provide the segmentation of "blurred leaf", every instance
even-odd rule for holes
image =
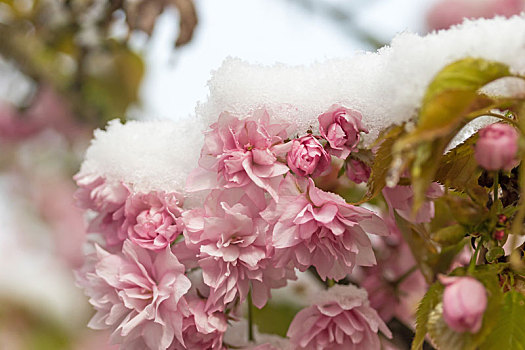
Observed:
[[[480,192],[471,191],[474,193],[472,197],[476,198],[477,202],[475,202],[469,197],[456,193],[449,193],[440,199],[446,203],[446,204],[450,213],[450,217],[456,220],[459,223],[471,227],[475,226],[486,220],[489,212],[485,205],[487,198],[487,192],[482,188],[480,187],[475,190],[480,190]]]
[[[427,327],[429,316],[432,311],[440,301],[441,299],[444,287],[438,282],[436,282],[431,285],[419,304],[416,313],[416,330],[414,339],[412,343],[411,350],[421,350],[427,333]]]
[[[364,198],[359,202],[361,203],[366,202],[377,196],[385,186],[388,173],[393,159],[392,148],[393,145],[396,141],[404,132],[404,125],[399,126],[394,126],[381,133],[376,142],[376,143],[380,145],[377,151],[371,167],[371,174],[367,185],[368,187],[368,191]]]
[[[197,16],[196,10],[194,4],[192,0],[168,0],[178,9],[179,13],[179,34],[175,44],[176,48],[182,46],[188,43],[192,39],[194,31],[198,21]]]
[[[164,8],[164,3],[160,1],[134,1],[132,2],[125,2],[126,21],[131,31],[132,30],[140,30],[149,35],[152,35],[157,18],[162,12]]]
[[[426,234],[426,232],[422,232],[425,228],[413,224],[404,219],[394,212],[396,223],[404,239],[407,243],[415,259],[422,274],[427,282],[430,283],[434,280],[434,271],[432,267],[429,263],[431,257],[437,255],[438,251]]]
[[[441,249],[440,253],[436,254],[432,254],[427,260],[428,264],[432,269],[435,275],[439,273],[445,273],[449,270],[451,265],[455,258],[461,251],[468,242],[468,239],[464,239],[459,242],[453,245],[447,246]]]
[[[295,316],[302,308],[296,305],[295,305],[270,301],[261,309],[253,308],[254,323],[258,326],[259,331],[263,333],[274,334],[285,337],[289,326]]]
[[[126,47],[115,42],[110,45],[110,65],[101,71],[87,77],[83,86],[83,93],[88,104],[94,106],[98,111],[103,120],[98,122],[104,123],[109,120],[118,117],[122,117],[125,113],[130,104],[137,101],[140,84],[144,73],[144,65],[141,58]]]
[[[442,245],[453,245],[459,243],[465,236],[467,232],[464,226],[459,224],[455,224],[447,227],[442,228],[432,234],[432,239],[436,242]]]
[[[473,274],[474,277],[483,284],[486,289],[488,298],[487,307],[483,316],[482,328],[478,332],[474,334],[467,332],[459,333],[452,330],[448,327],[442,316],[442,303],[439,303],[432,311],[429,316],[427,324],[429,335],[436,346],[441,349],[459,349],[464,350],[477,349],[480,345],[493,330],[497,323],[497,320],[501,312],[502,293],[500,289],[498,275],[497,276],[498,268],[477,268]]]
[[[496,326],[495,327],[480,348],[482,350],[497,350],[506,349],[521,350],[525,349],[525,297],[520,293],[516,291],[510,291],[504,295],[504,301],[500,315],[496,322]]]

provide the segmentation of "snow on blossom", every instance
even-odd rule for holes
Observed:
[[[188,305],[184,297],[191,285],[190,280],[184,275],[185,269],[168,247],[160,252],[153,253],[126,240],[123,245],[122,253],[112,254],[97,245],[94,254],[88,257],[84,267],[77,274],[77,282],[84,290],[96,312],[88,326],[94,329],[109,329],[113,331],[111,338],[113,342],[122,344],[125,349],[167,349],[175,339],[180,342],[184,342],[182,334],[184,317],[189,315]]]
[[[202,133],[205,128],[203,124],[199,119],[188,118],[180,121],[127,121],[124,125],[118,120],[110,121],[105,130],[96,130],[90,146],[87,151],[81,169],[80,174],[95,174],[105,179],[110,183],[123,183],[135,192],[147,193],[153,191],[178,192],[184,194],[184,186],[189,172],[196,167],[204,137]]]
[[[262,109],[256,111],[248,118],[241,120],[227,113],[221,113],[216,123],[211,124],[211,129],[206,134],[198,168],[189,175],[186,190],[191,191],[206,190],[220,188],[243,188],[250,197],[257,203],[264,201],[264,189],[275,198],[277,197],[276,189],[283,175],[289,171],[284,158],[291,145],[282,142],[288,137],[286,130],[288,124],[272,120],[266,110]]]
[[[227,111],[237,117],[242,117],[255,108],[266,107],[270,113],[295,126],[291,133],[303,134],[308,130],[318,130],[317,117],[335,103],[348,107],[362,114],[362,121],[371,131],[362,137],[367,145],[375,140],[380,131],[393,124],[400,124],[415,117],[420,106],[427,87],[437,72],[452,62],[468,57],[481,58],[505,63],[516,73],[525,74],[525,48],[522,44],[525,37],[525,14],[507,19],[499,17],[492,19],[466,20],[463,24],[446,31],[431,33],[422,36],[408,32],[399,33],[389,46],[385,46],[374,53],[368,52],[357,53],[349,58],[327,60],[307,66],[290,66],[279,64],[268,66],[248,63],[239,59],[229,58],[213,75],[209,83],[210,94],[207,102],[198,106],[196,113],[210,125],[220,113]]]
[[[290,325],[287,335],[295,349],[314,350],[322,350],[326,349],[341,350],[365,349],[369,350],[380,349],[381,345],[378,334],[379,330],[387,337],[392,337],[391,332],[373,308],[369,304],[366,291],[351,285],[347,286],[336,285],[328,290],[320,293],[313,305],[302,310],[297,314]]]
[[[388,230],[382,219],[371,211],[363,208],[347,204],[343,198],[335,194],[323,191],[316,187],[312,179],[298,179],[290,175],[283,180],[279,190],[280,199],[278,203],[272,203],[261,215],[271,226],[272,243],[279,266],[287,265],[291,260],[297,268],[303,271],[311,265],[315,266],[322,279],[331,278],[339,280],[351,273],[355,265],[368,266],[375,264],[375,259],[368,233],[379,235],[388,235]]]
[[[198,250],[199,265],[202,269],[204,281],[210,288],[207,307],[213,309],[224,309],[225,305],[232,302],[239,296],[242,302],[246,297],[251,283],[253,303],[259,308],[265,305],[270,295],[270,288],[285,286],[287,278],[293,278],[293,271],[288,271],[284,267],[276,268],[270,259],[269,250],[267,246],[267,235],[268,225],[259,215],[258,209],[242,190],[233,189],[226,191],[213,190],[206,202],[205,208],[196,209],[183,213],[185,243],[189,248]]]
[[[181,214],[182,199],[180,195],[176,193],[169,193],[151,192],[146,194],[142,193],[133,194],[127,199],[125,207],[125,218],[121,228],[124,233],[130,240],[144,248],[155,250],[163,249],[176,239],[178,235],[182,233],[182,223],[180,218]]]

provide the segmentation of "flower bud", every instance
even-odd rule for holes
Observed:
[[[491,171],[503,169],[510,170],[517,165],[516,156],[518,148],[518,133],[512,126],[501,123],[498,123],[487,126],[479,131],[479,138],[475,147],[475,157],[477,162],[484,168]]]
[[[351,110],[338,105],[332,105],[329,110],[318,117],[320,132],[323,138],[327,140],[329,146],[328,150],[331,155],[344,159],[355,149],[359,142],[361,132],[368,133],[368,130],[362,125],[362,115],[357,111]]]
[[[503,230],[496,230],[493,234],[494,239],[497,240],[501,240],[503,239],[505,235],[505,231]]]
[[[358,184],[363,182],[367,182],[370,176],[371,172],[370,168],[364,163],[358,160],[350,159],[347,164],[346,174],[350,180]]]
[[[328,153],[324,149],[317,139],[311,135],[308,135],[292,141],[292,147],[287,156],[287,163],[291,170],[296,174],[300,176],[308,176],[310,175],[314,177],[325,174],[330,169],[331,159]]]
[[[443,295],[443,317],[447,325],[453,330],[457,332],[464,332],[477,333],[481,328],[483,317],[487,304],[487,293],[482,283],[471,277],[450,277],[440,276],[440,281],[446,286]]]

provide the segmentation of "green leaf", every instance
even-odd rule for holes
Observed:
[[[432,239],[436,242],[442,245],[453,245],[459,243],[465,236],[467,232],[464,226],[459,224],[455,224],[447,227],[442,228],[436,232],[432,233]]]
[[[427,327],[428,321],[431,313],[441,300],[442,295],[444,288],[439,282],[435,282],[435,283],[431,285],[419,304],[416,313],[416,330],[414,339],[412,343],[411,350],[418,350],[422,348],[428,328]]]
[[[451,112],[456,112],[468,107],[477,95],[477,90],[490,82],[502,77],[511,76],[509,69],[505,64],[497,62],[481,59],[467,58],[455,62],[447,66],[441,70],[430,84],[423,99],[423,107],[418,120],[418,130],[433,130],[442,126],[446,126],[457,117],[457,115],[444,113],[438,104],[444,102],[448,105],[444,107]],[[448,98],[441,99],[441,97],[451,92],[461,98],[450,99]]]
[[[476,183],[482,171],[478,165],[474,157],[474,146],[479,136],[477,133],[476,133],[461,144],[457,146],[442,157],[435,175],[435,180],[448,187],[465,193],[472,192],[474,187],[481,187]]]
[[[501,311],[500,316],[497,320],[496,325],[490,334],[480,348],[482,350],[500,350],[504,349],[523,350],[525,349],[525,297],[520,293],[516,291],[510,291],[504,295],[504,302]]]
[[[393,159],[392,156],[392,146],[404,132],[404,126],[395,126],[383,132],[377,139],[376,143],[381,145],[376,153],[371,169],[371,174],[367,185],[368,187],[368,191],[364,198],[359,203],[367,202],[377,196],[385,186],[391,164]]]
[[[480,115],[489,108],[495,108],[495,101],[478,93],[480,88],[496,79],[510,75],[508,68],[505,64],[478,59],[467,58],[450,64],[438,73],[427,89],[418,118],[417,125],[413,131],[402,137],[393,145],[394,159],[398,159],[405,165],[399,168],[399,172],[409,166],[411,170],[414,198],[413,210],[416,212],[425,199],[425,193],[428,187],[433,180],[440,164],[440,160],[447,145],[460,129],[473,118]]]

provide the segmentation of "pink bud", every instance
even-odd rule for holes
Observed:
[[[346,173],[349,179],[354,182],[358,184],[363,182],[367,182],[370,176],[371,172],[370,168],[364,163],[358,160],[351,159],[347,164],[347,168]]]
[[[519,163],[515,160],[518,147],[518,133],[512,126],[501,123],[498,123],[487,126],[479,131],[479,138],[475,147],[475,157],[478,164],[487,170],[510,170]]]
[[[308,135],[292,141],[292,147],[287,156],[288,165],[294,173],[300,176],[306,176],[310,175],[314,177],[326,174],[326,172],[330,169],[331,159],[330,157],[321,144],[312,135]]]
[[[471,277],[450,277],[440,276],[440,281],[446,286],[443,296],[443,316],[445,321],[450,328],[457,332],[465,332],[476,333],[480,330],[482,323],[483,315],[487,305],[487,297],[485,289],[482,283]]]
[[[493,235],[494,239],[498,240],[502,240],[503,239],[505,235],[505,231],[503,230],[499,230],[495,231]]]

